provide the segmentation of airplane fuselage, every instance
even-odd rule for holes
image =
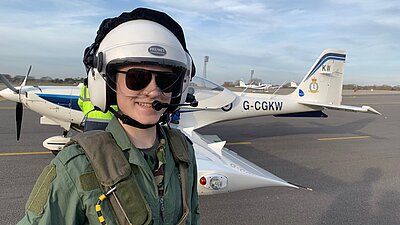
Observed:
[[[265,94],[245,93],[242,97],[240,93],[234,93],[238,96],[230,104],[216,109],[198,109],[190,107],[186,107],[181,110],[181,124],[188,127],[193,127],[196,129],[210,124],[227,120],[231,120],[243,118],[263,116],[285,114],[301,112],[315,111],[320,109],[308,107],[297,103],[290,95],[277,95]]]

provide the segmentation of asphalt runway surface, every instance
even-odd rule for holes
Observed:
[[[232,121],[215,124],[199,130],[200,134],[216,134],[227,141],[227,147],[263,168],[288,181],[312,188],[313,191],[280,187],[262,188],[218,195],[200,197],[201,216],[202,224],[381,224],[400,224],[400,95],[348,95],[343,98],[343,104],[354,105],[369,105],[381,112],[384,116],[327,110],[328,119],[303,118],[286,118],[262,117]],[[15,103],[0,100],[0,212],[1,224],[14,224],[23,216],[25,203],[34,184],[41,171],[53,158],[52,154],[39,154],[47,151],[42,146],[42,141],[48,137],[61,134],[62,129],[55,126],[39,125],[39,115],[25,108],[20,142],[15,141]],[[240,142],[251,142],[246,144]]]

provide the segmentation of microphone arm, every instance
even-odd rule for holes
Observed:
[[[163,103],[157,100],[155,100],[154,102],[153,100],[152,106],[156,111],[160,111],[163,108],[165,108],[177,106],[189,106],[196,107],[198,106],[198,102],[196,101],[194,101],[190,103],[177,104]]]

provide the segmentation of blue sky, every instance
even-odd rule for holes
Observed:
[[[135,1],[123,0],[84,0],[1,0],[0,5],[0,72],[15,75],[25,75],[29,65],[33,65],[31,75],[36,77],[49,76],[54,78],[77,77],[85,76],[82,58],[84,48],[92,43],[99,25],[104,18],[117,16],[124,11],[129,11],[140,6],[165,11],[183,26],[187,40],[187,44],[197,66],[198,76],[203,75],[203,59],[206,54],[210,57],[207,67],[207,78],[221,84],[225,81],[249,80],[251,70],[255,70],[254,77],[261,78],[264,82],[280,84],[286,81],[301,81],[323,49],[335,48],[347,51],[344,83],[369,84],[381,84],[400,85],[400,2],[396,0],[312,0],[300,1],[278,0],[176,0],[172,1],[154,0]]]

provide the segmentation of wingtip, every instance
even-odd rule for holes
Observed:
[[[381,115],[382,117],[382,113],[381,113],[373,108],[369,106],[364,106],[364,105],[361,107],[367,110],[367,112],[374,114]]]

